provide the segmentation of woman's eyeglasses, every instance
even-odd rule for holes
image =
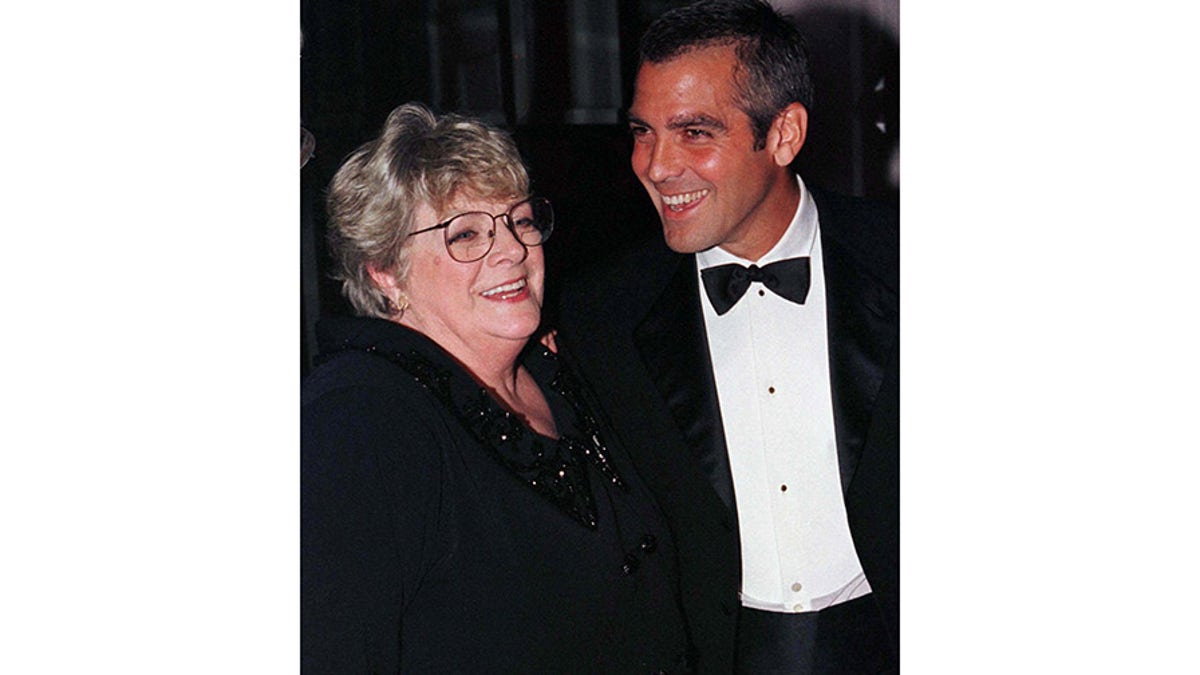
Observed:
[[[465,263],[477,261],[486,256],[492,248],[495,240],[495,222],[502,219],[505,225],[519,242],[526,246],[539,246],[548,239],[554,227],[554,214],[549,200],[541,197],[533,197],[515,204],[505,213],[496,215],[477,211],[461,213],[437,225],[412,232],[409,237],[442,228],[446,247],[452,259]]]

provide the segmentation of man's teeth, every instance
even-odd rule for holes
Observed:
[[[482,295],[486,297],[490,297],[498,294],[521,290],[526,286],[526,279],[521,279],[512,283],[499,286],[483,292]]]
[[[697,200],[707,195],[709,191],[708,189],[703,189],[697,191],[675,195],[662,195],[662,199],[665,204],[674,211],[678,211],[688,204]]]

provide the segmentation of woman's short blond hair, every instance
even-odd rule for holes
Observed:
[[[414,214],[422,203],[440,214],[461,194],[480,199],[517,200],[529,195],[529,177],[511,135],[482,121],[455,114],[436,115],[420,103],[407,103],[391,111],[379,137],[362,145],[349,156],[333,178],[327,200],[330,251],[335,265],[333,276],[342,282],[344,294],[359,315],[391,318],[399,311],[372,279],[369,270],[390,272],[402,283],[408,272],[408,234],[417,229],[431,226],[437,223],[414,223]]]

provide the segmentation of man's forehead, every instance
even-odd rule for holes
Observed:
[[[664,62],[643,64],[635,80],[631,112],[647,107],[673,106],[682,108],[721,106],[733,103],[736,87],[736,60],[701,58],[689,54]]]
[[[637,89],[627,115],[629,121],[656,127],[675,128],[698,126],[713,128],[727,128],[735,122],[731,115],[736,117],[741,111],[732,97],[720,92],[691,90],[683,94],[647,87],[644,91]]]

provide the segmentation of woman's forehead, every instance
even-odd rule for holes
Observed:
[[[495,194],[482,194],[478,191],[466,189],[457,191],[441,208],[434,208],[442,215],[448,215],[468,211],[479,211],[496,214],[506,211],[514,204],[524,199],[525,195],[506,192]]]

